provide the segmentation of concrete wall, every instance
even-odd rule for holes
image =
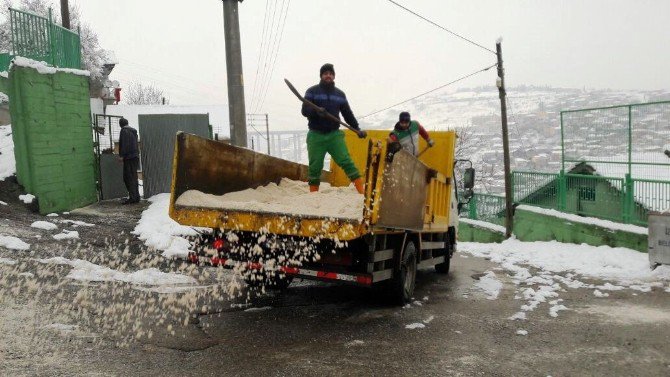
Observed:
[[[90,120],[90,105],[88,93],[88,77],[60,71],[43,75],[33,68],[13,65],[9,74],[9,93],[17,173],[17,179],[24,187],[26,191],[36,196],[39,203],[39,211],[43,214],[77,208],[97,201],[92,134]]]
[[[501,243],[504,239],[504,234],[499,232],[472,224],[470,224],[460,221],[458,227],[458,234],[457,238],[459,242],[470,242],[493,243]]]
[[[595,246],[607,245],[613,247],[625,247],[647,253],[647,235],[611,229],[591,224],[582,223],[548,215],[532,212],[517,208],[514,217],[514,234],[520,241],[548,241],[555,240],[560,242],[580,244],[584,243]]]

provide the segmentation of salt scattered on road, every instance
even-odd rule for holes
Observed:
[[[54,230],[59,228],[56,224],[46,221],[36,221],[31,224],[31,228],[32,227],[45,230]]]
[[[0,235],[0,247],[4,247],[8,249],[17,250],[29,250],[30,245],[18,238],[13,236]]]
[[[64,324],[58,323],[53,323],[55,324],[51,324],[44,326],[44,328],[61,331],[64,332],[70,332],[75,330],[79,328],[78,327],[77,325]]]

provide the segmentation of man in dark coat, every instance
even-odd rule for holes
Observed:
[[[303,103],[301,114],[308,118],[308,125],[307,144],[309,164],[308,175],[310,192],[318,191],[326,153],[330,154],[335,163],[341,167],[353,183],[359,193],[363,194],[364,186],[361,175],[350,156],[344,140],[344,133],[339,129],[340,124],[326,117],[326,112],[339,119],[340,112],[348,124],[353,128],[359,131],[359,137],[366,138],[366,132],[360,130],[358,123],[350,107],[344,92],[336,87],[334,82],[335,72],[332,64],[324,64],[320,70],[320,83],[309,88],[304,97],[319,107],[318,111]]]
[[[122,204],[127,204],[138,203],[140,199],[138,184],[138,177],[137,173],[139,165],[138,135],[136,130],[128,126],[128,121],[124,118],[120,118],[119,123],[121,129],[119,137],[119,155],[123,162],[123,179],[129,194],[128,198],[122,200]]]

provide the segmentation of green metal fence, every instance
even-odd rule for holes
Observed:
[[[10,8],[10,23],[12,43],[12,53],[0,55],[0,71],[6,71],[13,56],[20,56],[47,63],[56,67],[81,69],[81,43],[79,34],[53,23],[50,9],[48,18],[31,13]]]
[[[489,194],[475,193],[468,203],[467,210],[462,211],[460,216],[476,220],[480,220],[501,225],[504,225],[505,217],[505,200],[504,196],[491,195]]]
[[[518,204],[526,204],[585,216],[594,217],[620,222],[646,226],[648,211],[663,211],[670,208],[670,181],[642,179],[635,179],[626,174],[623,178],[595,175],[560,173],[556,174],[522,171],[513,171],[512,176],[514,202]]]

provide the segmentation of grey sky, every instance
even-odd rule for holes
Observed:
[[[495,62],[494,55],[469,44],[405,12],[385,0],[291,0],[281,45],[263,109],[254,109],[251,102],[266,5],[266,0],[248,0],[239,3],[247,111],[269,112],[273,128],[293,129],[305,127],[305,120],[299,115],[299,104],[282,82],[287,77],[302,91],[318,81],[318,69],[325,61],[335,64],[337,85],[346,92],[355,113],[360,116],[433,88]],[[600,1],[396,0],[439,23],[494,50],[497,37],[502,36],[508,85],[530,84],[563,87],[629,89],[670,89],[670,28],[668,24],[670,1]],[[227,101],[221,1],[129,0],[69,0],[80,5],[84,19],[97,29],[102,46],[115,51],[120,63],[112,76],[126,86],[131,79],[155,83],[166,91],[173,104],[221,104]],[[495,73],[491,70],[460,83],[454,87],[489,85],[494,91]],[[277,3],[277,13],[284,0],[268,0]]]

